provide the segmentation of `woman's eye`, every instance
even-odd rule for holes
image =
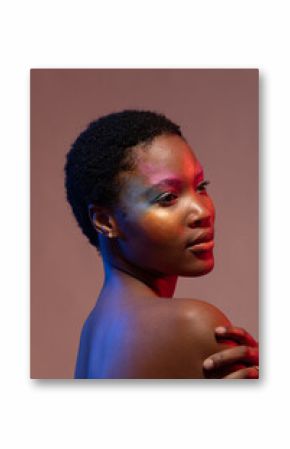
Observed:
[[[172,193],[165,193],[161,195],[156,199],[157,204],[158,203],[165,204],[169,204],[177,198],[177,195],[176,195]]]
[[[206,191],[206,186],[210,184],[210,181],[208,180],[206,180],[202,182],[197,186],[197,190],[200,191]]]

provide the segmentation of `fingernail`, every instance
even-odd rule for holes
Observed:
[[[203,364],[203,366],[205,369],[209,369],[213,368],[214,364],[213,360],[211,359],[206,359]]]
[[[226,332],[226,328],[224,327],[218,327],[214,330],[218,333],[225,333]]]

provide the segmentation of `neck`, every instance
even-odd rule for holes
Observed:
[[[135,267],[128,266],[127,264],[113,264],[105,260],[104,261],[105,280],[104,282],[103,291],[105,290],[111,294],[117,293],[122,296],[131,295],[136,296],[172,298],[174,293],[177,281],[177,275],[169,276],[154,273],[154,274]]]
[[[165,275],[162,273],[146,269],[142,267],[134,265],[123,256],[120,252],[113,239],[111,243],[110,239],[102,239],[101,243],[102,261],[103,259],[105,277],[104,284],[100,296],[113,297],[115,302],[119,297],[121,300],[132,297],[147,297],[156,298],[161,297],[168,298],[172,298],[174,293],[178,277],[175,275]]]

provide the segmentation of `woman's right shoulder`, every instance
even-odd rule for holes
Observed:
[[[166,326],[170,323],[178,325],[178,323],[184,324],[186,322],[195,329],[200,327],[201,325],[213,327],[220,326],[227,326],[231,324],[226,315],[216,306],[203,300],[190,298],[162,298],[152,301],[151,303],[143,304],[143,307],[134,309],[132,316],[136,318],[139,322],[140,317],[144,317],[144,320],[149,322],[153,319],[157,319]]]
[[[173,300],[166,303],[165,312],[160,314],[164,316],[164,326],[166,326],[169,322],[175,330],[177,337],[186,341],[191,341],[203,348],[205,353],[212,349],[216,349],[215,328],[219,326],[230,326],[231,323],[227,316],[216,306],[204,300],[189,298],[173,298]],[[166,319],[168,315],[168,320]]]
[[[174,325],[170,331],[174,331],[176,341],[175,345],[180,352],[181,358],[184,362],[183,371],[185,377],[204,378],[202,365],[204,360],[215,353],[232,346],[232,342],[226,341],[219,343],[216,339],[215,332],[215,328],[219,326],[230,326],[231,323],[227,316],[216,306],[204,300],[188,298],[175,298],[172,304],[172,314],[177,318],[173,321]]]
[[[200,344],[206,347],[208,342],[213,343],[214,333],[214,329],[219,326],[230,326],[231,324],[227,316],[216,306],[203,300],[190,298],[159,298],[159,299],[144,303],[132,308],[129,313],[124,313],[123,327],[130,334],[132,331],[136,339],[140,333],[144,340],[144,333],[148,333],[157,340],[161,341],[169,335],[172,340],[172,331],[178,340],[179,338],[182,346],[182,338],[186,341],[190,340]]]
[[[197,324],[196,322],[200,323],[204,322],[208,325],[216,327],[220,325],[227,326],[231,324],[227,316],[216,306],[206,301],[198,299],[188,298],[174,298],[174,303],[173,301],[174,308],[177,312],[179,318],[183,320]]]
[[[202,363],[205,358],[222,349],[215,339],[214,330],[216,326],[229,324],[227,317],[216,307],[204,301],[189,298],[167,299],[159,299],[154,304],[140,307],[127,317],[123,332],[118,337],[118,344],[114,346],[114,352],[111,359],[112,363],[107,373],[107,377],[162,378],[203,378]]]

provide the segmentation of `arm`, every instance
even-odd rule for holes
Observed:
[[[218,367],[216,363],[213,370],[204,369],[204,361],[214,356],[215,361],[219,359],[219,355],[231,351],[235,351],[234,347],[238,347],[239,343],[227,333],[221,340],[218,336],[215,331],[217,327],[221,327],[231,328],[231,323],[227,317],[216,307],[203,301],[182,300],[182,305],[184,309],[183,321],[184,339],[187,343],[183,348],[188,355],[194,353],[196,355],[192,363],[191,371],[194,372],[194,378],[224,378],[226,375],[246,367],[234,354],[231,364],[221,361]]]

